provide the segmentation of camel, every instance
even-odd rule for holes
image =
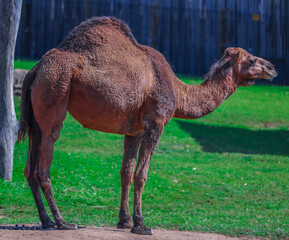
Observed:
[[[142,192],[147,179],[148,170],[152,156],[166,125],[172,118],[191,119],[199,118],[208,114],[214,110],[241,86],[249,86],[259,79],[271,79],[277,76],[274,66],[268,61],[254,56],[241,48],[230,48],[226,49],[221,59],[216,62],[205,77],[204,82],[198,85],[189,85],[184,83],[176,77],[163,55],[152,48],[137,43],[128,26],[120,20],[110,17],[102,17],[87,20],[75,27],[59,46],[46,53],[32,70],[26,75],[22,89],[21,117],[18,135],[18,140],[24,140],[26,133],[29,137],[29,148],[27,162],[24,173],[35,199],[43,229],[54,227],[67,230],[77,229],[76,225],[67,223],[60,213],[52,193],[50,175],[50,168],[53,156],[54,144],[59,137],[63,122],[68,111],[83,127],[99,131],[124,135],[124,152],[121,170],[121,203],[117,228],[131,228],[131,233],[152,235],[152,230],[144,225],[141,208],[142,204]],[[128,203],[130,186],[134,180],[134,200],[133,221],[132,223]],[[54,221],[51,220],[45,210],[39,189],[41,189],[53,214]],[[138,160],[136,165],[137,153]]]

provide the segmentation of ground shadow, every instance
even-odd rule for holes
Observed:
[[[33,225],[29,226],[20,224],[15,224],[17,225],[0,225],[0,230],[34,230],[32,231],[39,230],[50,230],[53,228],[49,229],[42,229],[42,227],[38,225],[36,226],[31,226]]]
[[[30,230],[37,231],[35,230],[42,231],[48,231],[59,230],[55,227],[56,228],[51,228],[43,229],[41,225],[34,225],[28,224],[30,225],[18,224],[14,225],[0,225],[0,230]],[[86,228],[86,226],[77,226],[78,229]]]
[[[215,152],[219,153],[230,152],[235,152],[249,154],[263,154],[276,155],[289,156],[289,131],[277,130],[259,130],[255,131],[246,129],[235,128],[231,127],[225,127],[201,124],[192,123],[179,120],[176,120],[180,127],[191,135],[202,147],[204,151],[209,152]]]

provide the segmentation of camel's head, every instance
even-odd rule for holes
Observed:
[[[255,80],[264,79],[270,80],[277,76],[277,72],[274,68],[273,64],[266,60],[255,56],[249,53],[245,50],[241,48],[226,48],[225,52],[223,57],[227,58],[231,58],[232,62],[233,70],[235,74],[238,85],[243,86],[248,86],[253,85]]]

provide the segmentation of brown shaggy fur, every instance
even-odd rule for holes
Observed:
[[[162,54],[149,47],[138,44],[127,26],[122,22],[114,18],[103,17],[90,19],[77,26],[59,46],[46,53],[39,62],[27,75],[24,81],[22,91],[21,116],[18,139],[23,140],[27,131],[29,136],[29,151],[25,173],[36,203],[43,228],[54,227],[56,223],[58,229],[76,229],[75,225],[67,223],[60,214],[52,194],[50,176],[50,169],[55,141],[58,139],[67,111],[86,128],[94,129],[100,131],[125,135],[123,163],[121,171],[122,198],[119,216],[120,220],[118,224],[118,228],[132,228],[132,233],[145,234],[151,234],[151,230],[144,225],[141,210],[142,191],[146,181],[150,160],[162,134],[164,127],[173,117],[182,118],[199,118],[213,111],[240,86],[249,86],[257,79],[275,77],[276,73],[272,64],[263,59],[258,58],[239,48],[230,48],[226,50],[223,57],[213,66],[202,84],[194,86],[187,85],[177,78]],[[128,207],[129,189],[134,180],[134,200],[133,225]],[[49,217],[45,211],[40,192],[41,188],[54,216],[55,224]],[[139,159],[135,168],[137,153]]]

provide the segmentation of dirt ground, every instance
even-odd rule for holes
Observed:
[[[108,227],[100,227],[89,226],[77,230],[67,231],[61,231],[56,229],[44,230],[0,230],[0,239],[3,240],[66,240],[135,240],[143,240],[149,239],[154,240],[158,239],[163,240],[187,240],[191,239],[198,240],[253,240],[261,239],[260,238],[238,237],[230,237],[222,235],[217,234],[196,232],[182,231],[170,231],[159,229],[153,229],[153,236],[146,236],[138,235],[130,233],[129,229],[125,230]],[[31,227],[33,225],[25,225]]]

